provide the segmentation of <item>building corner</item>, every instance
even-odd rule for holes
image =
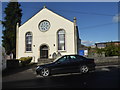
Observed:
[[[19,40],[18,42],[19,38],[19,23],[17,23],[16,28],[16,59],[18,59],[18,47],[19,43],[18,45]]]

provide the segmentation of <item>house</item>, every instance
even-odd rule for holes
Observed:
[[[102,49],[100,48],[104,48],[108,45],[112,45],[110,44],[114,45],[118,45],[116,46],[120,45],[120,41],[110,41],[112,42],[107,42],[95,43],[96,47]]]
[[[42,10],[41,10],[31,18],[22,25],[19,28],[17,23],[16,36],[16,58],[18,59],[22,57],[33,57],[32,63],[33,62],[38,62],[38,59],[52,59],[57,57],[58,56],[72,54],[78,54],[78,47],[80,43],[79,43],[80,41],[78,33],[78,28],[76,24],[76,19],[75,17],[73,22],[55,13],[44,6]]]

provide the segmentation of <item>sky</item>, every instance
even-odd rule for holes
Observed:
[[[76,17],[77,19],[77,27],[78,25],[80,39],[82,40],[82,44],[86,45],[87,46],[94,45],[94,43],[101,42],[118,41],[118,21],[120,21],[120,13],[118,13],[118,3],[116,2],[20,2],[23,15],[22,16],[22,24],[24,23],[30,18],[43,8],[43,7],[45,4],[47,8],[60,15],[71,21],[73,21],[73,18]],[[3,11],[7,4],[6,2],[2,2],[2,17],[3,19],[5,15]],[[0,35],[2,35],[1,33]]]

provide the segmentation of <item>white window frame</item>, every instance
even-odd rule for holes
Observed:
[[[57,32],[57,50],[60,51],[66,51],[66,34],[64,29],[59,29]],[[59,40],[60,36],[58,35],[63,35],[62,39],[63,37],[64,39],[63,43],[64,41],[64,49],[59,49],[60,41],[59,42],[60,38]],[[60,31],[62,31],[64,32],[60,34]]]
[[[32,32],[27,32],[25,35],[25,52],[32,52],[32,37],[33,37]],[[31,50],[27,50],[28,47],[26,46],[29,45],[31,46],[29,47]],[[31,43],[31,44],[27,44],[27,43]],[[28,38],[27,39],[27,37],[28,37]]]

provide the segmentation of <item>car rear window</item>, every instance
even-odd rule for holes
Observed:
[[[76,59],[76,56],[70,56],[70,59]]]

